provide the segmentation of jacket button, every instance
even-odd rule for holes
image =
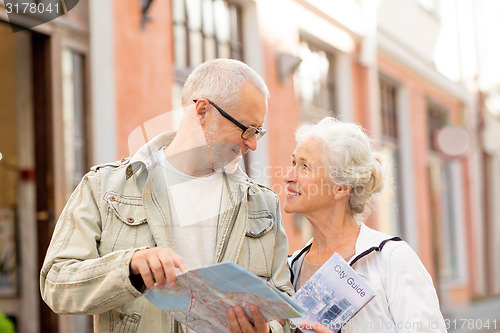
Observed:
[[[135,221],[134,218],[129,217],[128,219],[127,217],[127,222],[132,223]]]
[[[119,315],[120,320],[124,320],[124,315],[122,314]]]
[[[250,230],[249,233],[250,235],[255,236],[256,234],[257,233],[253,230]]]
[[[116,199],[113,195],[111,198],[110,196],[110,201],[116,201]]]

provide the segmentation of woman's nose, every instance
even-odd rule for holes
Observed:
[[[292,166],[291,166],[287,168],[287,171],[283,179],[285,183],[295,182],[296,180],[295,172],[295,168]]]

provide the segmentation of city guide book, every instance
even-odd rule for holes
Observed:
[[[249,316],[248,307],[251,303],[256,305],[266,320],[281,319],[300,317],[304,309],[289,297],[282,294],[279,290],[262,279],[233,263],[222,263],[188,271],[177,276],[176,286],[162,289],[156,289],[148,291],[145,296],[149,301],[196,332],[228,332],[226,313],[231,306],[240,305]]]
[[[345,261],[338,253],[334,253],[295,294],[292,298],[306,309],[306,311],[301,318],[295,318],[291,319],[293,325],[296,325],[306,320],[324,325],[334,332],[338,332],[349,320],[375,296],[374,292],[366,283]],[[304,332],[314,332],[314,331],[306,329],[300,329]]]

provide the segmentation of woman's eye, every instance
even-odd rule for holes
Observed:
[[[295,166],[297,164],[295,163],[297,162],[293,161],[291,162],[292,166]]]
[[[309,166],[305,164],[303,164],[304,169],[309,170],[310,170]]]

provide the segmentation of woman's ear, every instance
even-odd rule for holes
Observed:
[[[335,199],[341,199],[349,195],[350,192],[352,188],[352,186],[342,185],[335,185]]]

